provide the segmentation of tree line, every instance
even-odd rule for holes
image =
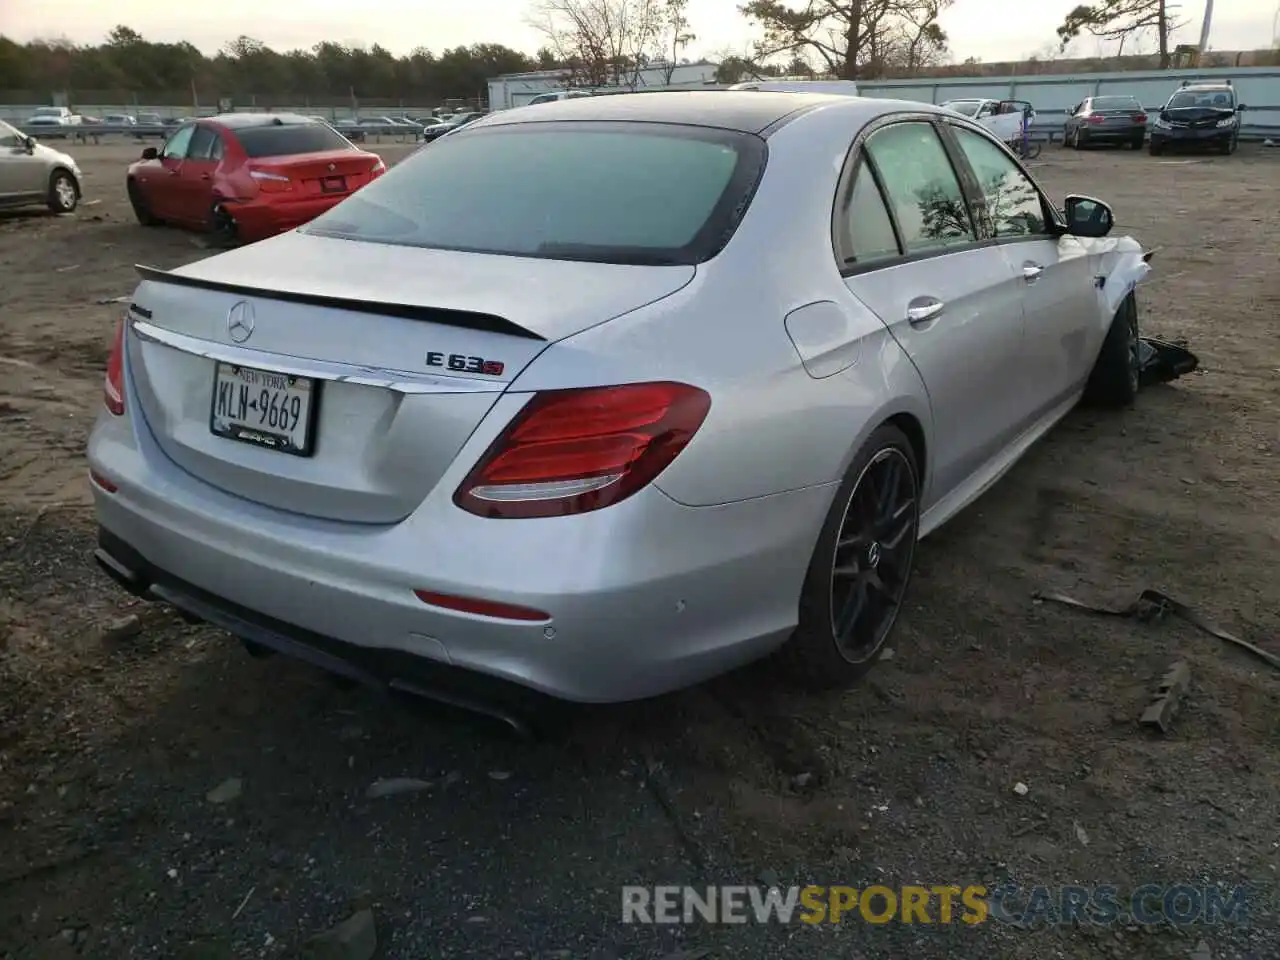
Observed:
[[[359,98],[426,103],[485,96],[488,79],[500,74],[546,69],[564,69],[568,85],[638,87],[644,69],[656,67],[669,79],[695,39],[686,14],[687,0],[533,0],[526,17],[545,42],[534,55],[488,42],[434,52],[423,45],[400,57],[377,44],[367,47],[325,41],[307,50],[278,51],[249,36],[238,37],[210,56],[189,43],[154,43],[126,25],[116,26],[101,44],[80,45],[59,39],[19,43],[0,35],[0,89],[36,92],[128,91],[138,95],[166,92],[210,100],[255,95],[290,101]],[[717,77],[722,83],[771,75],[817,75],[846,79],[912,75],[949,60],[949,38],[939,21],[957,0],[747,0],[738,9],[757,29],[759,39],[747,50],[721,53]],[[1163,67],[1170,66],[1169,35],[1180,23],[1169,0],[1099,0],[1073,9],[1057,32],[1062,49],[1081,33],[1117,40],[1155,33]]]

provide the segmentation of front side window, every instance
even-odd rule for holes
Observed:
[[[181,159],[185,157],[195,129],[195,125],[188,125],[179,130],[166,142],[161,155],[166,159]]]
[[[484,253],[612,263],[663,264],[697,263],[714,255],[728,239],[748,204],[764,161],[765,143],[754,135],[650,123],[579,123],[512,124],[458,132],[415,154],[304,228],[309,233],[391,244]]]
[[[984,198],[985,215],[992,235],[996,238],[1039,235],[1047,232],[1045,215],[1039,191],[1002,148],[985,136],[954,126],[954,134],[975,175]]]
[[[975,241],[976,235],[961,186],[942,142],[931,123],[907,122],[891,125],[868,137],[865,149],[875,165],[902,234],[902,240],[908,254],[942,249]]]
[[[211,159],[212,150],[218,139],[216,133],[208,127],[200,126],[195,129],[187,150],[188,159],[205,160]]]

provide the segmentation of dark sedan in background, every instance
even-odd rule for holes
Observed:
[[[1210,148],[1224,154],[1233,154],[1237,147],[1240,126],[1239,114],[1247,108],[1238,102],[1234,88],[1228,83],[1183,84],[1162,108],[1152,127],[1149,151],[1152,155],[1159,155],[1167,148],[1188,146]]]
[[[485,115],[483,112],[474,111],[472,112],[459,113],[444,119],[444,122],[424,129],[422,135],[423,140],[429,142],[447,134]]]
[[[1071,110],[1064,126],[1064,145],[1079,149],[1092,145],[1128,145],[1134,149],[1142,149],[1147,129],[1147,114],[1141,104],[1133,96],[1099,96],[1085,99]]]

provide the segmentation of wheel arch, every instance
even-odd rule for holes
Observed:
[[[63,164],[57,164],[50,169],[48,181],[49,187],[51,188],[56,177],[60,174],[65,174],[72,182],[75,186],[78,194],[82,191],[80,180],[72,170]]]
[[[913,415],[902,411],[889,417],[883,422],[899,428],[909,440],[914,455],[922,487],[928,466],[927,455],[928,451],[926,438],[923,424]]]
[[[852,440],[842,462],[840,476],[846,475],[854,459],[869,437],[878,429],[886,424],[894,426],[906,436],[911,446],[919,474],[920,489],[923,495],[927,493],[931,473],[930,452],[930,434],[931,414],[923,398],[904,397],[886,406],[865,420],[863,428]]]

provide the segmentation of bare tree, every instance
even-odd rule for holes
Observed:
[[[880,72],[890,65],[914,69],[938,58],[946,47],[947,38],[938,21],[941,13],[952,4],[952,0],[799,0],[799,6],[790,6],[791,0],[750,0],[740,8],[742,13],[763,29],[764,35],[757,48],[761,59],[783,53],[816,55],[824,64],[828,73],[843,79],[855,79],[860,75]]]
[[[659,0],[537,0],[529,16],[529,23],[546,38],[548,49],[569,69],[569,85],[590,87],[619,86],[635,89],[640,83],[642,70],[655,51],[663,30],[663,10]]]
[[[1084,31],[1104,40],[1119,40],[1121,53],[1128,38],[1140,38],[1144,33],[1154,32],[1158,40],[1161,69],[1169,69],[1172,59],[1169,44],[1170,37],[1175,30],[1185,25],[1186,21],[1175,21],[1174,14],[1178,7],[1167,0],[1097,0],[1091,5],[1079,5],[1067,15],[1057,31],[1063,49]]]
[[[671,85],[674,72],[681,59],[681,53],[690,43],[697,39],[695,34],[691,31],[687,13],[688,0],[665,0],[660,13],[661,31],[661,45],[664,62],[664,83]]]

